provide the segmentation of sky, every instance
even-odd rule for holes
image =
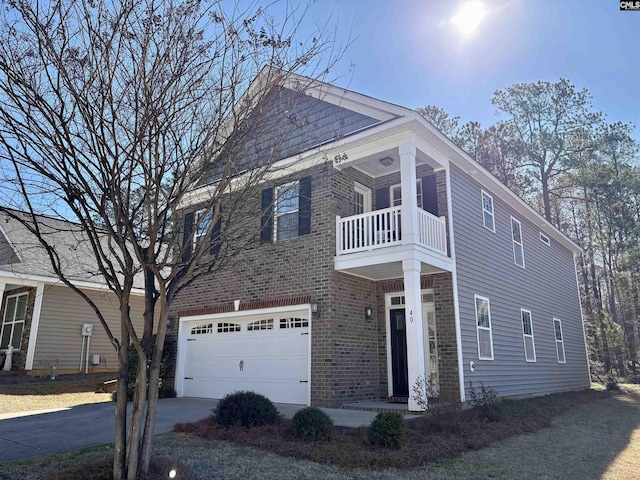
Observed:
[[[514,84],[541,80],[553,82],[566,77],[579,89],[586,88],[592,95],[594,109],[605,113],[609,122],[620,121],[636,125],[635,137],[640,137],[640,12],[620,11],[619,0],[483,0],[488,13],[473,35],[464,38],[451,22],[461,1],[456,0],[317,0],[307,12],[308,25],[321,24],[329,18],[338,25],[336,39],[343,46],[350,42],[342,58],[330,73],[336,85],[410,108],[433,104],[441,107],[454,116],[460,116],[462,123],[476,119],[486,128],[500,119],[490,101],[494,92]]]

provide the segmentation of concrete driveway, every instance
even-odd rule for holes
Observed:
[[[92,446],[112,443],[114,434],[115,403],[110,402],[73,407],[59,410],[21,413],[0,415],[0,462],[11,461]],[[175,423],[193,422],[208,416],[218,400],[189,398],[159,399],[155,429],[155,434],[170,432]],[[334,421],[335,425],[356,427],[369,424],[376,414],[375,412],[337,409],[323,409]],[[298,405],[290,405],[278,404],[278,409],[285,417],[290,418],[302,407]]]

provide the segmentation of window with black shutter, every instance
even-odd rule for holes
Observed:
[[[311,177],[305,177],[297,181],[262,190],[262,199],[261,240],[265,242],[270,241],[280,241],[294,238],[311,233]]]

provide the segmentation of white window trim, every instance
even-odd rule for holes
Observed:
[[[278,242],[290,240],[299,236],[297,233],[294,237],[283,239],[278,239],[278,218],[281,216],[296,213],[300,214],[300,210],[299,189],[300,188],[299,181],[295,181],[283,184],[274,187],[273,197],[274,195],[273,208],[273,241]],[[294,185],[298,185],[298,208],[295,210],[288,211],[284,213],[278,213],[278,189],[287,189],[293,187]]]
[[[495,228],[496,224],[495,211],[495,206],[493,197],[483,189],[481,189],[481,199],[482,217],[482,221],[484,228],[496,234]],[[485,215],[484,217],[485,212],[491,215],[493,222],[493,228],[488,227],[485,222]],[[484,196],[487,196],[491,201],[491,211],[487,210],[484,205]]]
[[[372,190],[369,188],[357,182],[354,182],[354,192],[360,193],[364,199],[364,213],[371,212],[372,206]]]
[[[22,348],[22,341],[24,337],[24,327],[26,323],[26,312],[28,308],[28,292],[23,292],[18,294],[8,295],[5,299],[5,309],[2,313],[0,329],[0,340],[4,332],[5,326],[5,322],[6,310],[8,303],[9,299],[16,298],[16,310],[17,308],[18,298],[22,296],[27,297],[27,302],[25,308],[25,319],[19,322],[15,322],[15,311],[14,313],[14,320],[10,323],[11,327],[11,335],[10,333],[7,349],[0,350],[4,352],[8,351],[8,346],[13,344],[13,337],[15,325],[17,323],[23,323],[23,328],[20,340],[20,344],[16,351],[20,351]]]
[[[416,197],[416,204],[420,209],[424,209],[424,192],[422,192],[422,179],[418,178],[416,181],[416,189],[417,195],[419,191],[421,201],[421,205],[417,205],[417,201],[418,197]],[[394,201],[393,194],[393,190],[396,188],[401,187],[401,183],[400,183],[389,186],[389,204],[391,207],[396,206],[392,204]],[[398,206],[402,204],[400,203]]]
[[[207,233],[208,227],[207,227],[202,234],[198,234],[199,227],[202,220],[201,217],[206,216],[205,209],[199,209],[194,214],[194,222],[193,229],[194,227],[193,238],[193,248],[195,249],[201,238],[205,237]]]
[[[521,222],[512,216],[510,218],[511,222],[510,223],[513,249],[513,256],[514,264],[524,269],[526,264],[525,262],[525,258],[523,242],[523,233],[522,226]],[[520,233],[520,242],[516,241],[513,234],[513,224],[514,222],[518,224],[519,229]],[[522,255],[522,265],[519,265],[516,260],[516,245],[521,249]]]
[[[560,319],[553,317],[553,334],[556,346],[556,350],[558,363],[562,364],[566,364],[566,351],[564,347],[564,335],[562,327],[562,323]],[[555,326],[556,320],[560,327],[560,333],[562,338],[560,341],[556,337]],[[563,353],[563,357],[564,361],[560,361],[558,346],[560,343]]]
[[[539,234],[540,241],[547,246],[550,247],[550,238],[545,234],[541,232]]]
[[[474,300],[475,320],[477,337],[478,359],[481,360],[494,360],[494,353],[492,333],[492,324],[490,308],[490,302],[489,298],[474,294]],[[480,346],[479,333],[480,329],[489,331],[490,342],[491,348],[491,357],[482,357],[480,353]],[[489,327],[482,327],[478,325],[478,316],[477,301],[479,300],[484,300],[487,302],[487,306],[489,321]]]
[[[534,336],[533,323],[533,318],[530,310],[528,310],[521,308],[521,319],[523,338],[523,342],[525,358],[525,361],[529,363],[535,363],[537,360],[535,344]],[[527,359],[526,350],[526,338],[530,336],[533,350],[533,359],[531,360]],[[531,334],[529,335],[525,333],[524,325],[524,321],[523,314],[528,312],[531,328]]]

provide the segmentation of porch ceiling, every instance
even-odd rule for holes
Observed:
[[[345,166],[350,166],[360,171],[370,177],[376,178],[395,173],[400,171],[400,163],[399,150],[397,147],[395,148],[384,150],[361,158],[357,161],[346,164]],[[416,157],[416,166],[427,164],[431,166],[436,171],[444,168],[435,161],[419,151]],[[389,159],[394,160],[391,164]],[[384,163],[380,162],[384,159]]]
[[[364,278],[375,281],[399,278],[403,278],[402,261],[396,261],[382,264],[362,266],[358,267],[348,268],[337,270],[344,273]],[[445,272],[447,271],[429,264],[423,263],[422,264],[421,274],[433,274]]]

